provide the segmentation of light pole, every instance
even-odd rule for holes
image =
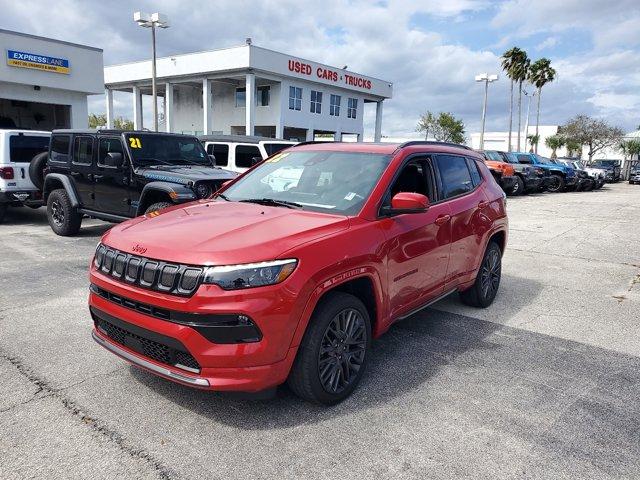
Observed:
[[[163,28],[169,28],[167,16],[159,13],[150,14],[142,12],[134,12],[134,21],[140,26],[146,28],[151,28],[152,38],[152,87],[153,107],[154,131],[158,132],[157,92],[156,85],[156,46],[155,33],[156,27]]]
[[[537,90],[534,90],[533,94],[528,94],[526,90],[523,90],[524,95],[528,98],[528,101],[526,117],[525,130],[525,151],[527,150],[528,132],[529,125],[530,107],[532,99],[538,94]],[[520,135],[520,132],[517,133]]]
[[[483,73],[475,76],[475,82],[485,82],[485,88],[483,105],[482,114],[482,125],[480,139],[480,150],[484,149],[484,139],[485,125],[487,105],[488,91],[488,84],[498,80],[498,75],[494,74],[490,75],[486,73]]]

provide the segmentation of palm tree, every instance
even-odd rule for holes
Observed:
[[[520,94],[519,102],[518,139],[518,151],[520,148],[520,134],[521,100],[521,92],[522,82],[526,77],[526,70],[528,67],[528,58],[526,52],[517,47],[513,47],[502,55],[502,67],[506,74],[510,79],[510,109],[509,126],[508,151],[512,151],[512,144],[511,144],[513,124],[513,97],[514,83],[519,82]]]
[[[556,72],[551,66],[551,61],[546,58],[541,58],[532,64],[529,70],[527,78],[531,84],[535,86],[538,90],[536,124],[536,128],[535,133],[538,134],[539,126],[540,104],[542,86],[555,80]],[[537,145],[536,147],[536,154],[537,152]]]
[[[540,139],[540,136],[536,134],[531,134],[533,135],[528,135],[527,138],[529,141],[531,145],[530,153],[534,153],[534,146],[537,150],[537,145]]]
[[[546,146],[552,149],[551,159],[557,158],[557,149],[558,149],[565,145],[565,140],[562,136],[558,135],[553,135],[546,138],[545,141]]]

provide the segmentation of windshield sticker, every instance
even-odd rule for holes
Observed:
[[[354,192],[350,192],[343,198],[348,201],[354,200],[353,199],[357,194]]]
[[[142,148],[141,142],[139,138],[135,137],[129,137],[129,141],[130,145],[131,148],[135,148],[137,149]]]
[[[266,161],[265,163],[276,163],[285,158],[290,154],[288,153],[279,153],[267,160]]]

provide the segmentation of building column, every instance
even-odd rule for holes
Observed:
[[[314,141],[314,128],[308,128],[306,131],[306,141]]]
[[[380,142],[381,140],[382,112],[383,113],[383,100],[376,102],[376,112],[375,125],[374,142]]]
[[[336,130],[338,131],[334,132],[334,142],[342,142],[342,131],[340,130]]]
[[[114,124],[113,119],[113,91],[108,88],[105,89],[106,107],[106,126],[108,129],[112,129]]]
[[[246,135],[254,135],[255,119],[255,74],[249,72],[246,76],[246,80],[245,84],[246,88],[245,93],[245,113],[246,117],[245,121],[246,129]]]
[[[165,109],[165,126],[166,132],[171,133],[173,128],[173,123],[174,91],[174,85],[167,82],[165,85],[165,103],[164,101]]]
[[[133,112],[134,130],[140,130],[143,128],[142,105],[142,99],[140,87],[133,85]]]
[[[203,106],[203,131],[205,135],[209,135],[213,129],[212,118],[211,83],[211,79],[204,78],[202,82]]]

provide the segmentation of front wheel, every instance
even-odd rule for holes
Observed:
[[[525,188],[525,184],[522,178],[518,175],[516,177],[516,183],[511,193],[512,196],[518,196],[524,194]]]
[[[475,307],[486,308],[494,301],[499,287],[501,276],[501,263],[502,253],[500,248],[493,240],[488,246],[484,256],[475,282],[472,287],[467,290],[460,292],[460,297],[463,303]]]
[[[565,182],[564,178],[560,175],[556,174],[552,174],[551,177],[552,177],[552,181],[548,188],[549,193],[550,192],[559,192],[563,191],[565,186]]]
[[[330,292],[321,301],[314,312],[298,352],[288,379],[289,386],[299,397],[314,403],[329,405],[340,402],[351,394],[359,382],[364,372],[371,341],[371,329],[370,320],[366,307],[357,297],[343,292]]]

